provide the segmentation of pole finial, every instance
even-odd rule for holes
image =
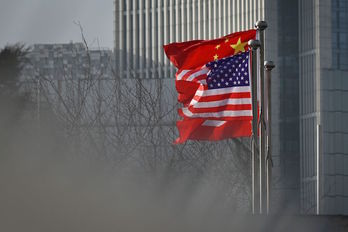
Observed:
[[[258,40],[250,40],[249,39],[248,44],[253,50],[256,50],[261,47],[261,42]]]
[[[255,28],[258,30],[262,31],[266,29],[268,26],[267,22],[265,21],[257,21],[255,24]]]
[[[268,71],[271,71],[274,67],[275,69],[275,65],[273,61],[265,61],[264,64],[265,69]]]

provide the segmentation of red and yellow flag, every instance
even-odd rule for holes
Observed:
[[[170,60],[179,70],[184,69],[193,69],[199,67],[208,63],[209,62],[219,59],[237,54],[237,53],[246,51],[248,48],[248,41],[256,38],[256,30],[248,30],[250,31],[239,32],[233,33],[217,39],[211,40],[195,40],[186,42],[178,43],[173,43],[163,46],[166,54]]]

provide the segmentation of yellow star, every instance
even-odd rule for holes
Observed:
[[[226,38],[225,43],[229,42],[229,40],[230,39]]]
[[[213,56],[214,60],[218,60],[218,55],[216,54]]]
[[[245,52],[245,47],[247,43],[247,42],[242,43],[241,40],[241,38],[239,38],[236,44],[232,44],[230,45],[234,50],[234,54],[236,54],[240,52]]]
[[[217,51],[220,47],[220,45],[218,45],[214,48],[216,48]]]

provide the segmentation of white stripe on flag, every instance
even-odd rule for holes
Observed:
[[[225,124],[226,124],[227,121],[213,120],[207,120],[201,125],[204,126],[219,127]]]
[[[206,90],[198,89],[196,92],[196,96],[210,96],[226,94],[235,93],[243,93],[250,92],[251,90],[250,86],[244,86],[242,87],[234,87],[215,89],[210,89]]]
[[[185,74],[189,72],[190,71],[192,70],[183,70],[178,74],[177,75],[177,80],[181,80]]]
[[[226,99],[217,101],[203,102],[198,102],[198,101],[193,99],[189,104],[195,108],[205,108],[222,106],[227,105],[237,105],[252,104],[251,98],[237,98],[235,99]]]
[[[208,84],[207,83],[205,79],[201,80],[199,82],[204,85]]]
[[[252,116],[252,110],[226,110],[218,112],[200,113],[192,113],[188,108],[184,107],[183,109],[182,107],[182,111],[185,116],[193,118],[211,118],[230,117],[235,117]]]
[[[185,80],[189,81],[192,81],[197,77],[201,75],[207,74],[208,71],[210,71],[206,68],[204,68],[202,69],[200,71],[192,73],[194,74],[189,75],[189,77]]]

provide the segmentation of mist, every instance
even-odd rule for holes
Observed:
[[[182,145],[172,145],[177,133],[175,127],[177,104],[169,104],[176,98],[172,83],[161,80],[144,81],[137,79],[121,79],[116,76],[106,79],[97,78],[105,71],[100,63],[85,67],[86,78],[76,78],[72,72],[63,75],[64,67],[56,65],[55,72],[61,79],[51,79],[40,73],[39,78],[22,81],[20,73],[30,70],[23,65],[29,52],[22,46],[17,45],[12,48],[6,47],[0,58],[1,83],[0,180],[0,231],[193,231],[327,231],[331,222],[327,219],[306,219],[288,214],[285,207],[281,213],[274,213],[269,216],[251,216],[251,191],[249,139],[234,139],[214,143],[193,141]]]
[[[8,137],[7,149],[2,153],[0,173],[1,190],[0,195],[1,207],[0,214],[2,231],[108,231],[112,230],[121,231],[175,231],[179,230],[206,231],[221,229],[227,229],[232,215],[237,213],[218,204],[216,188],[216,180],[206,180],[202,177],[194,180],[189,176],[183,176],[167,183],[166,172],[150,174],[136,168],[122,167],[116,170],[112,169],[107,162],[95,160],[89,160],[85,157],[75,157],[59,134],[55,134],[56,129],[48,119],[48,126],[42,125],[39,130],[36,125],[21,123],[13,126],[5,133]]]

